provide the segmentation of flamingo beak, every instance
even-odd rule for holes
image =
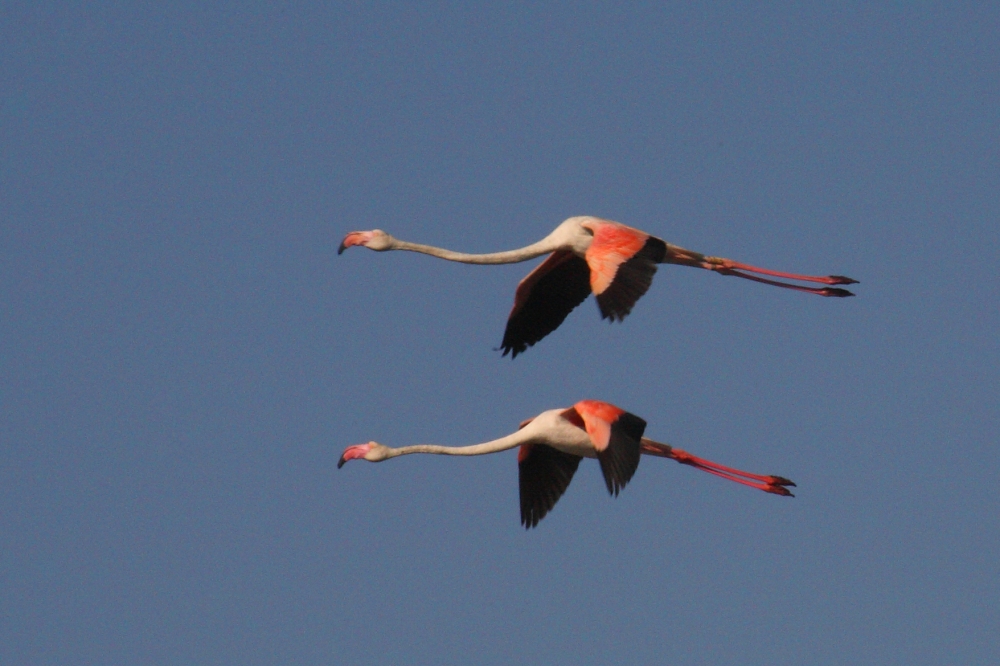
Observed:
[[[373,232],[367,231],[369,232],[352,232],[347,234],[338,249],[338,255],[342,254],[347,248],[357,245],[363,245],[371,240],[373,236]]]
[[[346,448],[339,460],[337,466],[338,469],[342,468],[347,461],[357,459],[363,459],[373,447],[371,443],[366,444],[353,445]]]

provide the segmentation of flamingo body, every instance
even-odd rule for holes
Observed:
[[[841,297],[854,296],[850,291],[839,288],[814,288],[791,284],[747,274],[753,273],[831,285],[857,283],[852,279],[841,275],[815,276],[778,272],[686,250],[624,224],[590,216],[568,218],[542,240],[520,249],[486,254],[468,254],[399,240],[380,230],[350,232],[346,235],[338,250],[338,255],[353,246],[362,246],[377,251],[403,250],[418,252],[457,262],[476,264],[500,264],[521,262],[544,255],[550,255],[519,283],[500,349],[514,358],[557,328],[574,309],[591,293],[595,295],[602,318],[621,322],[650,287],[659,263],[670,263],[706,269],[767,284],[825,296]]]
[[[629,483],[637,468],[642,454],[666,457],[727,479],[774,494],[792,496],[786,487],[796,485],[784,477],[751,474],[702,459],[670,446],[644,438],[645,420],[609,403],[593,400],[583,400],[568,408],[548,410],[522,423],[518,431],[494,441],[469,446],[451,447],[435,445],[418,445],[394,448],[371,442],[347,447],[338,462],[338,468],[351,460],[361,459],[378,462],[402,455],[419,453],[449,455],[483,455],[518,447],[519,493],[522,526],[533,528],[551,510],[565,491],[583,458],[597,458],[609,493],[615,496]]]

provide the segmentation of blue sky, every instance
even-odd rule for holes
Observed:
[[[1000,660],[1000,559],[997,230],[1000,207],[1000,9],[973,3],[619,5],[607,4],[262,4],[4,3],[0,13],[0,487],[0,662],[5,664],[652,663],[990,663]],[[588,300],[558,330],[512,363],[497,352],[517,281],[533,264],[475,268],[405,253],[335,252],[347,230],[381,228],[405,239],[479,253],[524,246],[581,213],[616,219],[684,247],[778,269],[856,277],[857,299],[822,299],[668,265],[624,324],[608,325]],[[532,415],[586,398],[610,401],[648,420],[647,435],[723,463],[790,477],[799,484],[794,501],[753,491],[660,459],[645,459],[621,497],[609,499],[595,462],[585,460],[565,496],[535,531],[519,526],[515,452],[465,460],[426,456],[334,468],[343,446],[359,442],[467,444],[502,436]]]

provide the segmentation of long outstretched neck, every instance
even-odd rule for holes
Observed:
[[[549,236],[540,241],[519,249],[485,254],[475,254],[463,253],[427,245],[409,242],[393,238],[391,246],[386,249],[417,252],[426,254],[450,261],[472,264],[505,264],[523,262],[559,249],[559,245],[552,240]]]
[[[464,456],[483,455],[511,449],[531,440],[532,436],[523,430],[519,431],[493,441],[467,446],[447,446],[427,444],[415,445],[396,448],[389,447],[373,442],[349,446],[345,449],[336,467],[341,468],[347,462],[351,460],[363,459],[371,462],[379,462],[402,455],[413,454],[430,454]]]
[[[729,275],[770,285],[828,297],[847,297],[855,295],[846,289],[829,287],[819,288],[808,287],[760,277],[761,275],[829,285],[855,284],[859,281],[842,275],[816,276],[791,273],[762,268],[724,258],[709,256],[666,243],[666,252],[662,263],[670,263],[712,270],[723,275]],[[748,275],[754,272],[758,275]]]
[[[490,454],[514,448],[525,442],[528,438],[523,435],[521,430],[504,437],[484,443],[456,447],[428,444],[414,445],[395,448],[388,448],[386,458],[390,458],[410,454],[432,454],[462,456],[473,456]]]
[[[659,443],[642,437],[641,442],[641,452],[645,454],[672,459],[682,464],[688,465],[725,479],[774,494],[786,496],[793,496],[787,487],[797,485],[788,479],[780,476],[754,474],[712,462],[666,444]]]

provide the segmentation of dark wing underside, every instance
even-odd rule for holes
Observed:
[[[656,264],[662,262],[666,254],[666,244],[660,239],[650,236],[640,251],[620,265],[611,284],[604,291],[596,297],[602,318],[621,321],[628,315],[637,301],[649,288],[657,269]]]
[[[630,480],[636,471],[641,455],[640,443],[647,423],[641,418],[625,411],[611,424],[608,446],[597,454],[608,491],[615,497]]]
[[[589,267],[585,260],[568,251],[561,250],[554,253],[522,280],[517,289],[514,306],[508,319],[501,348],[505,357],[509,352],[513,359],[557,328],[572,310],[582,302],[590,292]]]
[[[552,508],[565,491],[573,477],[582,458],[542,444],[532,444],[526,456],[519,463],[519,484],[521,515],[521,522],[524,527],[529,529],[535,526]]]

